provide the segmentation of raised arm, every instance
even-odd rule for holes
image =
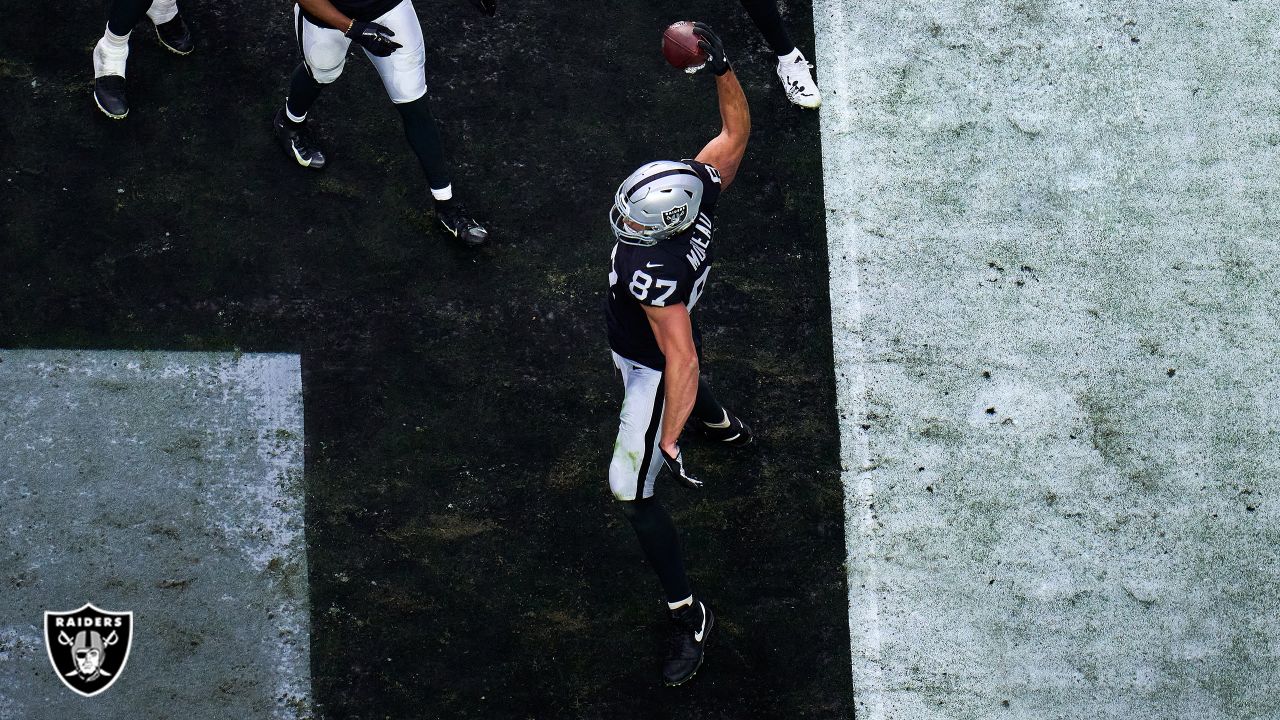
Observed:
[[[716,75],[716,82],[722,125],[722,131],[706,145],[694,159],[698,161],[714,166],[720,175],[722,190],[728,188],[736,175],[746,148],[750,132],[750,114],[745,94],[725,54],[720,40],[703,23],[695,23],[695,33],[701,38],[699,45],[708,56],[707,64]]]

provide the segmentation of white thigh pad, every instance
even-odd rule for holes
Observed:
[[[379,74],[389,97],[396,105],[415,101],[425,95],[427,90],[425,70],[425,46],[421,26],[411,0],[404,0],[395,7],[374,21],[395,32],[393,39],[403,46],[387,57],[379,57],[365,51]]]
[[[341,75],[345,63],[346,55],[351,41],[339,30],[314,24],[303,16],[299,7],[294,5],[295,26],[303,52],[304,59],[317,83],[325,84],[332,83]]]

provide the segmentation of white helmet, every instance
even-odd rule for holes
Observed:
[[[703,192],[703,181],[686,162],[656,161],[645,164],[630,175],[618,188],[610,214],[610,220],[615,235],[620,242],[648,246],[670,237],[692,225],[698,214]]]

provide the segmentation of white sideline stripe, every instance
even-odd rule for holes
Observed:
[[[269,539],[253,554],[249,542],[242,549],[260,571],[265,571],[273,558],[299,554],[305,567],[305,536],[303,499],[282,494],[279,479],[302,469],[305,432],[301,398],[301,368],[299,355],[245,354],[231,366],[221,368],[220,377],[227,384],[240,383],[259,397],[260,403],[253,406],[252,416],[258,428],[297,428],[299,432],[283,452],[279,442],[268,433],[259,433],[257,447],[260,461],[272,471],[258,482],[244,488],[247,497],[254,488],[261,512],[256,519],[267,528]],[[276,658],[276,698],[295,698],[303,708],[311,703],[309,599],[304,595],[301,601],[284,599],[276,606],[275,612],[281,636],[294,638],[295,642],[281,647]],[[276,706],[271,717],[283,720],[297,717],[295,708]],[[305,570],[301,587],[306,589]]]
[[[846,0],[814,0],[813,7],[818,83],[824,98],[820,118],[829,261],[834,362],[842,455],[842,483],[844,487],[849,598],[849,619],[855,716],[863,720],[884,720],[878,582],[872,560],[876,554],[876,522],[872,508],[874,488],[869,472],[871,465],[868,433],[859,427],[866,414],[865,349],[861,340],[863,310],[859,279],[858,254],[862,232],[846,213],[833,211],[852,209],[842,207],[849,175],[841,172],[853,139],[842,133],[841,120],[858,111],[854,103],[855,55],[852,38],[839,31],[847,27]]]

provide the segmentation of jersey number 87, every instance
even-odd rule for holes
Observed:
[[[660,307],[664,306],[667,299],[674,293],[678,283],[670,280],[654,280],[650,275],[640,270],[636,270],[629,285],[629,289],[632,295],[641,301],[645,301],[649,296],[650,289],[653,288],[659,291],[666,289],[662,294],[649,301],[654,305]]]

